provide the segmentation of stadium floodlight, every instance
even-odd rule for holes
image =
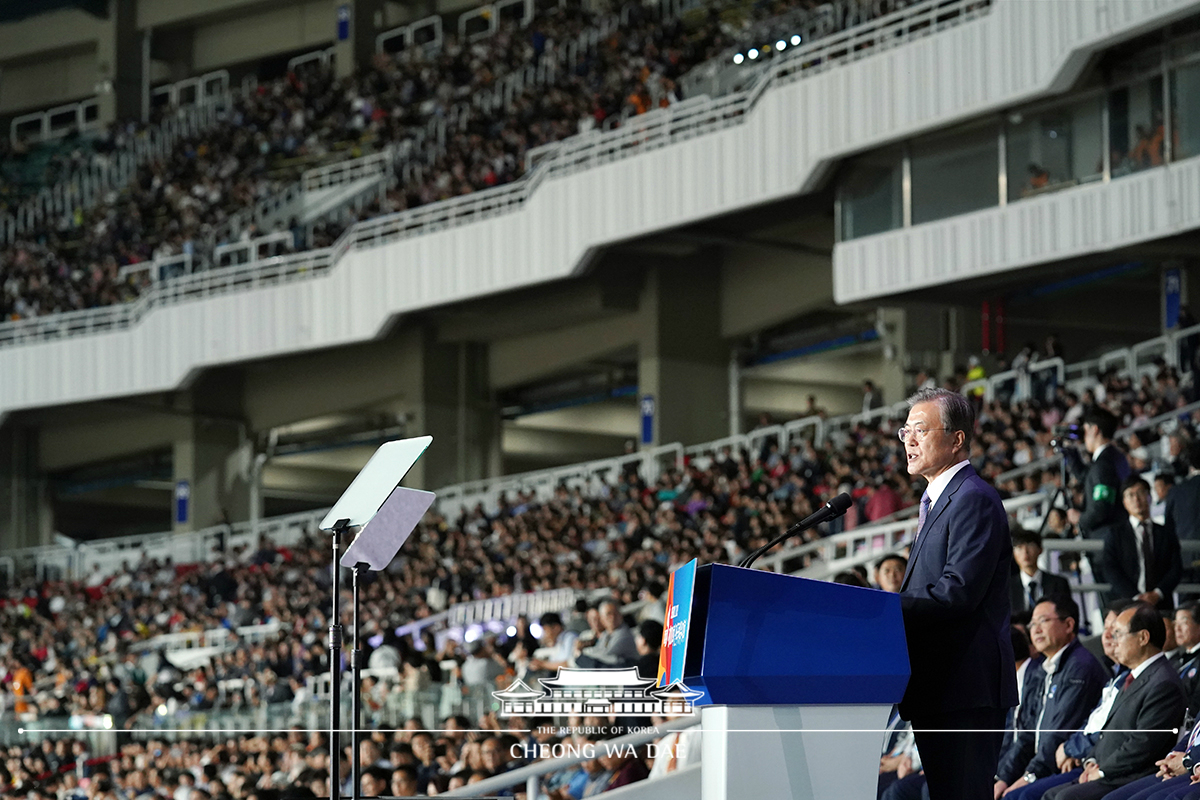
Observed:
[[[787,44],[786,40],[781,39],[776,42],[775,47],[776,49],[781,51],[787,48]]]
[[[743,63],[745,59],[744,55],[739,52],[733,56],[733,62],[735,65],[739,65]]]
[[[748,51],[748,55],[751,60],[757,59],[759,55],[759,50],[756,48],[752,48]]]
[[[798,34],[794,34],[791,38],[790,42],[792,46],[798,46],[802,41],[802,37]]]

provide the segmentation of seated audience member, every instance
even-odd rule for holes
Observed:
[[[528,672],[535,673],[532,677],[551,676],[561,667],[569,666],[570,660],[574,652],[574,644],[577,638],[577,634],[566,629],[560,615],[555,612],[547,612],[541,616],[539,621],[542,628],[542,635],[539,640],[539,647],[534,650],[527,666]]]
[[[638,755],[631,755],[626,748],[613,748],[609,750],[601,750],[599,754],[599,760],[604,769],[611,775],[603,791],[609,791],[647,778],[649,774],[645,761],[641,756],[645,751],[644,746],[638,748]]]
[[[1014,620],[1028,620],[1034,605],[1040,598],[1051,598],[1061,595],[1070,596],[1070,586],[1066,578],[1039,569],[1038,560],[1043,553],[1042,538],[1038,533],[1017,528],[1012,532],[1013,556],[1018,568],[1017,573],[1010,577],[1010,596]]]
[[[1041,599],[1034,607],[1030,628],[1032,642],[1039,654],[1027,668],[1013,739],[1001,753],[995,788],[997,797],[1011,787],[1019,787],[1058,773],[1054,755],[1057,748],[1067,737],[1066,733],[1084,724],[1090,711],[1099,700],[1104,686],[1109,677],[1105,669],[1077,640],[1079,608],[1067,594]]]
[[[1164,506],[1164,525],[1176,535],[1179,540],[1200,539],[1200,439],[1195,439],[1188,447],[1189,472],[1187,476],[1172,487],[1167,495]]]
[[[601,630],[594,645],[581,649],[576,658],[576,666],[584,668],[608,668],[632,666],[637,662],[638,654],[632,632],[623,619],[618,604],[613,600],[603,600],[598,609],[601,626]]]
[[[1134,781],[1106,795],[1106,800],[1194,800],[1200,796],[1200,787],[1194,787],[1194,770],[1200,763],[1200,720],[1189,731],[1184,733],[1173,749],[1155,764],[1158,769],[1156,773]]]
[[[1054,787],[1044,794],[1045,800],[1098,800],[1114,790],[1157,771],[1156,763],[1175,741],[1173,730],[1182,726],[1186,711],[1186,698],[1178,675],[1161,653],[1166,634],[1160,616],[1153,607],[1145,603],[1139,603],[1120,614],[1112,632],[1115,660],[1130,670],[1094,745],[1086,753],[1079,772],[1069,783]]]
[[[403,765],[394,770],[390,778],[390,794],[399,797],[405,797],[417,795],[420,791],[420,785],[418,779],[419,770],[411,765]]]
[[[1111,677],[1104,687],[1099,701],[1091,711],[1084,726],[1069,736],[1055,751],[1055,762],[1059,774],[1036,781],[1031,785],[1008,788],[1003,795],[1011,800],[1037,800],[1051,788],[1073,780],[1078,773],[1077,769],[1082,759],[1098,740],[1100,732],[1110,713],[1114,702],[1129,671],[1124,667],[1116,663],[1107,671]],[[1101,640],[1106,657],[1110,660],[1115,657],[1115,641],[1112,636],[1121,613],[1134,605],[1134,601],[1124,600],[1111,604],[1107,610]]]
[[[834,583],[862,588],[870,588],[866,580],[856,572],[851,570],[846,570],[835,575],[832,581]]]
[[[1151,518],[1158,524],[1165,524],[1166,504],[1175,483],[1175,476],[1167,472],[1161,472],[1155,475],[1153,485],[1153,493],[1151,505]]]
[[[1183,681],[1188,700],[1189,715],[1193,718],[1200,716],[1200,603],[1189,602],[1176,609],[1173,624],[1177,647],[1170,660]]]
[[[468,687],[493,687],[497,678],[505,674],[507,663],[494,649],[495,636],[490,634],[468,645],[468,656],[461,665],[461,676],[464,685]]]
[[[648,679],[657,679],[658,675],[659,657],[664,631],[662,623],[651,620],[643,620],[638,626],[635,633],[635,642],[639,656],[636,665],[642,677]]]
[[[376,797],[388,793],[390,777],[386,770],[377,766],[369,766],[363,770],[360,781],[362,797]]]
[[[902,584],[904,575],[906,571],[908,562],[906,558],[899,554],[894,553],[885,556],[876,563],[874,571],[875,583],[877,587],[884,591],[898,593]]]
[[[1173,533],[1151,521],[1149,513],[1149,484],[1143,479],[1134,475],[1122,486],[1122,498],[1127,516],[1110,525],[1104,539],[1103,558],[1105,578],[1112,584],[1111,597],[1116,598],[1130,598],[1149,603],[1165,610],[1171,608],[1173,593],[1181,578],[1182,562],[1179,541]]]

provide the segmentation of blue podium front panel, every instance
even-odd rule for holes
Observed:
[[[696,704],[764,705],[892,704],[900,701],[909,678],[909,664],[899,598],[897,594],[717,564],[697,569],[685,668],[685,685],[705,694]]]

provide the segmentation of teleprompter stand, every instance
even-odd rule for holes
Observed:
[[[352,685],[351,702],[352,765],[351,798],[357,800],[360,795],[361,764],[357,738],[360,722],[361,629],[359,623],[359,586],[362,572],[367,569],[378,571],[386,568],[433,501],[434,493],[398,487],[399,482],[432,441],[432,436],[387,442],[380,447],[323,520],[319,527],[332,533],[332,604],[329,631],[330,677],[330,799],[340,798],[341,712],[341,652],[343,648],[343,630],[339,610],[341,566],[352,570],[352,620],[354,640],[350,655]],[[341,540],[353,527],[360,531],[339,559]]]

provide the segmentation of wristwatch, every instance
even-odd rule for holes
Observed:
[[[1037,780],[1037,775],[1031,771],[1024,774],[1023,778],[1027,785],[1032,784]]]

